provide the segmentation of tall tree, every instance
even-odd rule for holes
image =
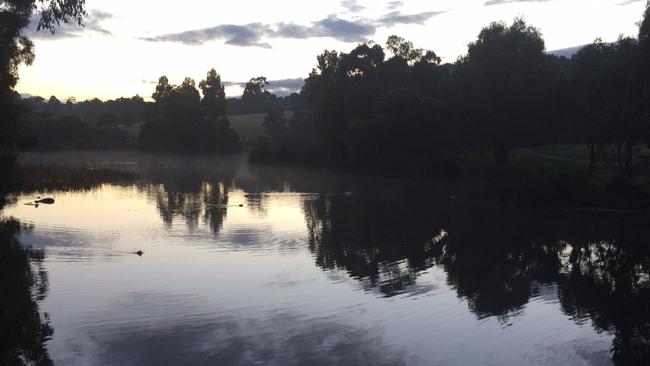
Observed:
[[[606,113],[615,145],[618,168],[631,175],[633,169],[632,163],[636,154],[636,146],[643,137],[643,123],[642,112],[639,107],[643,104],[637,98],[634,93],[638,65],[637,60],[638,45],[635,39],[621,36],[618,41],[610,46],[611,50],[607,64],[606,76],[608,88]]]
[[[29,65],[34,61],[34,50],[32,41],[21,32],[29,25],[31,16],[35,13],[39,15],[38,29],[53,32],[62,23],[73,23],[82,24],[82,19],[85,14],[85,0],[0,0],[0,151],[11,149],[15,146],[15,122],[18,114],[17,97],[13,90],[18,80],[18,68],[22,63]]]
[[[311,72],[306,80],[302,91],[306,96],[306,101],[314,111],[313,113],[314,119],[313,123],[323,145],[324,153],[335,159],[339,158],[344,148],[344,141],[345,131],[347,127],[343,112],[344,97],[339,88],[340,70],[344,54],[340,54],[336,51],[325,50],[322,54],[317,56],[317,66]]]
[[[173,86],[169,82],[168,78],[165,76],[161,76],[156,86],[155,91],[152,95],[152,99],[156,102],[163,102],[172,94]]]
[[[415,48],[413,43],[401,37],[395,35],[391,35],[387,40],[386,47],[395,57],[399,57],[410,63],[413,63],[417,61],[422,57],[425,52],[424,50]]]
[[[547,60],[544,42],[539,31],[526,23],[523,19],[518,18],[509,26],[503,23],[493,23],[481,31],[477,40],[469,45],[467,55],[461,58],[459,64],[459,71],[463,74],[462,79],[465,84],[462,90],[467,91],[465,103],[471,106],[472,113],[466,116],[468,123],[466,127],[470,129],[478,129],[478,134],[486,139],[485,144],[494,150],[496,162],[501,164],[509,162],[509,151],[516,145],[525,143],[527,137],[533,135],[540,122],[538,112],[546,107],[539,102],[543,93]]]
[[[246,84],[242,97],[242,99],[253,98],[264,98],[270,94],[266,88],[269,84],[266,77],[262,76],[254,77],[249,80]]]
[[[204,93],[202,98],[197,88],[194,80],[186,77],[180,85],[171,85],[165,75],[161,77],[155,91],[152,96],[155,102],[153,108],[140,132],[138,139],[138,146],[143,150],[186,152],[232,152],[239,151],[241,147],[239,138],[232,129],[225,115],[225,97],[219,75],[213,70],[209,70],[206,80],[201,81],[200,86]]]
[[[643,20],[640,26],[638,39],[639,43],[638,59],[637,63],[638,69],[637,78],[638,86],[635,90],[635,93],[638,97],[638,104],[642,106],[640,111],[641,117],[645,126],[645,138],[649,145],[650,143],[650,58],[650,1],[648,1],[646,7]]]
[[[574,69],[573,74],[573,83],[575,90],[575,110],[579,133],[583,142],[587,143],[590,156],[590,171],[594,172],[596,161],[607,141],[610,137],[608,129],[606,114],[607,98],[606,64],[611,48],[598,39],[594,42],[582,48],[573,58]]]
[[[201,81],[199,85],[203,95],[201,102],[203,108],[203,112],[206,118],[216,120],[225,115],[226,111],[225,88],[221,81],[221,76],[217,73],[215,69],[210,69],[206,75],[206,79]]]

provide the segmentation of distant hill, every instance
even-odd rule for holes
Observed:
[[[557,56],[563,57],[570,58],[574,55],[581,49],[586,46],[584,45],[579,45],[581,46],[577,46],[561,49],[556,50],[548,51],[547,54],[551,54]]]

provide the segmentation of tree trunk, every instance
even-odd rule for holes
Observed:
[[[590,175],[593,175],[595,168],[595,143],[593,142],[588,143],[588,144],[590,159]]]
[[[505,165],[509,164],[509,153],[510,149],[506,147],[496,147],[494,151],[495,162],[500,165]]]
[[[638,172],[632,170],[634,170],[632,165],[634,158],[635,153],[634,148],[634,144],[628,142],[625,146],[624,151],[624,163],[625,173],[630,176],[631,176]]]
[[[621,172],[624,170],[623,163],[622,148],[622,144],[621,142],[617,140],[616,144],[617,148],[617,162],[618,168]]]

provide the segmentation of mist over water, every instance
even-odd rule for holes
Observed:
[[[24,189],[11,197],[1,216],[17,218],[23,227],[18,237],[21,245],[43,250],[42,272],[47,274],[46,287],[38,302],[41,311],[48,314],[53,333],[44,344],[56,365],[150,365],[173,364],[212,365],[471,365],[612,365],[646,357],[649,337],[650,253],[646,214],[612,214],[523,209],[476,201],[442,183],[373,178],[291,168],[249,166],[242,157],[183,157],[107,152],[98,153],[23,154]],[[38,196],[55,198],[53,205],[26,206]]]

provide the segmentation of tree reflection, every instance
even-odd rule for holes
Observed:
[[[39,300],[43,299],[47,292],[49,287],[46,273],[40,265],[44,257],[44,252],[23,247],[17,240],[16,235],[20,230],[20,224],[14,219],[0,221],[0,278],[2,282],[0,290],[0,365],[53,365],[45,344],[54,332],[46,313],[41,315],[38,304]]]
[[[146,187],[148,193],[155,201],[161,217],[167,227],[171,228],[175,218],[179,218],[183,219],[189,230],[196,230],[201,220],[208,226],[213,233],[218,234],[221,229],[227,213],[228,201],[228,193],[229,187],[222,182],[217,182],[213,183],[203,182],[197,190],[188,192],[175,190],[165,185],[152,185]]]
[[[582,230],[572,231],[576,234],[566,243],[564,258],[567,264],[567,272],[559,286],[559,296],[564,311],[578,321],[589,319],[597,330],[614,332],[615,338],[612,350],[614,359],[620,365],[650,365],[650,246],[650,233],[647,229],[647,217],[619,215],[614,217],[590,217],[579,226]]]
[[[203,219],[203,224],[207,225],[213,233],[218,234],[221,229],[227,213],[228,199],[228,193],[231,188],[233,179],[241,164],[240,158],[224,158],[207,155],[189,157],[185,156],[141,156],[138,162],[138,170],[144,181],[140,186],[156,204],[165,225],[170,228],[175,218],[181,218],[190,230],[196,230]]]
[[[557,278],[559,263],[552,230],[544,230],[541,226],[549,222],[536,215],[506,208],[486,205],[457,203],[452,211],[449,229],[449,236],[443,254],[438,258],[447,273],[448,282],[457,292],[459,297],[467,300],[471,311],[479,317],[498,316],[505,322],[510,315],[517,314],[531,297],[539,293],[539,285],[556,282]]]
[[[342,194],[321,195],[318,199],[306,201],[304,207],[309,236],[308,240],[310,249],[314,254],[318,266],[328,269],[340,268],[345,270],[353,277],[361,280],[368,289],[377,287],[385,296],[392,296],[403,293],[415,283],[418,273],[433,265],[435,250],[433,245],[434,237],[440,233],[442,228],[442,217],[434,215],[441,210],[432,210],[432,206],[423,205],[421,200],[410,200],[399,190],[393,190],[386,194],[364,194],[359,196]]]
[[[171,228],[175,219],[180,219],[186,224],[189,230],[195,230],[202,224],[208,226],[213,233],[219,234],[227,213],[228,193],[232,188],[234,178],[241,165],[241,156],[191,155],[156,155],[127,153],[103,154],[97,155],[91,151],[86,153],[30,154],[21,165],[22,192],[87,191],[98,189],[103,184],[132,185],[146,193],[151,201],[155,203],[165,227]]]
[[[539,290],[539,284],[557,283],[559,302],[564,312],[580,325],[590,320],[596,330],[614,334],[612,356],[617,365],[650,365],[650,271],[650,234],[647,229],[647,217],[643,216],[557,213],[527,213],[520,210],[499,208],[483,209],[475,205],[458,211],[452,216],[449,239],[440,260],[446,270],[449,283],[456,289],[458,296],[467,300],[471,310],[480,317],[493,316],[503,317],[516,316]]]
[[[596,330],[613,334],[612,358],[619,365],[650,365],[650,233],[647,229],[647,215],[596,214],[524,210],[481,203],[449,200],[447,205],[432,200],[431,196],[393,192],[363,196],[325,195],[304,204],[309,236],[308,241],[317,265],[325,269],[343,269],[369,289],[376,288],[387,297],[414,290],[419,273],[434,265],[440,265],[445,271],[448,283],[478,318],[496,317],[505,323],[524,312],[531,298],[540,295],[543,286],[557,285],[557,298],[564,313],[579,324],[591,323]]]

